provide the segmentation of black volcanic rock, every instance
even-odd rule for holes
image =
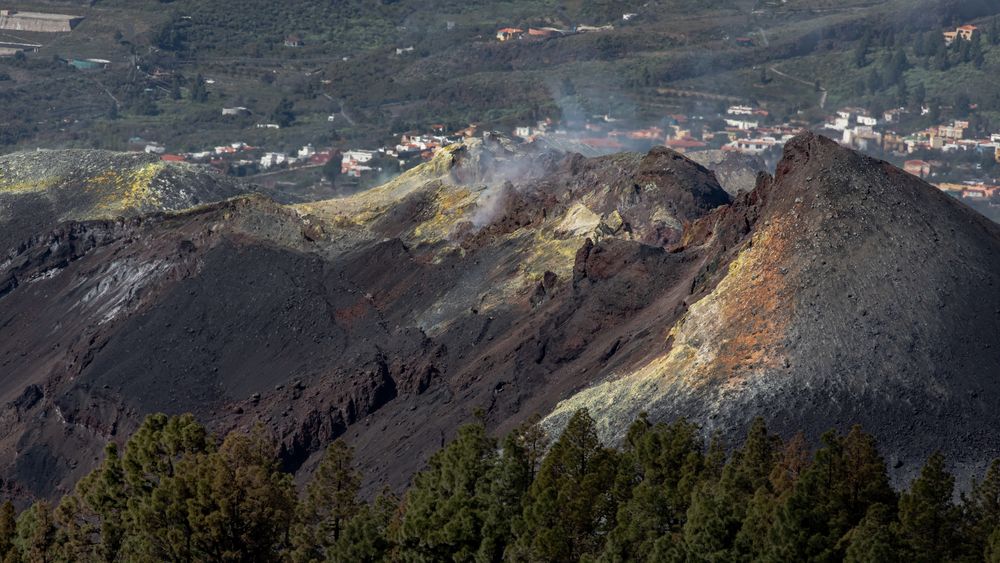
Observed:
[[[671,330],[672,349],[652,354],[618,379],[594,386],[566,402],[550,420],[555,423],[573,408],[588,405],[609,423],[608,436],[623,433],[623,423],[643,410],[663,419],[683,415],[735,436],[754,416],[763,416],[771,426],[787,434],[803,429],[813,438],[828,428],[859,424],[876,435],[886,454],[904,462],[896,477],[911,476],[932,451],[942,450],[965,478],[1000,454],[994,433],[1000,422],[1000,350],[990,342],[1000,331],[1000,227],[923,182],[883,162],[854,153],[825,138],[804,133],[789,142],[775,176],[729,207],[701,221],[713,224],[719,237],[721,220],[744,207],[749,228],[724,274]]]
[[[148,411],[193,412],[218,433],[262,423],[277,437],[287,469],[308,472],[325,444],[342,435],[355,445],[369,492],[385,485],[400,488],[478,407],[492,428],[501,433],[533,413],[547,414],[552,429],[576,406],[589,406],[609,439],[617,436],[640,410],[666,420],[683,414],[736,437],[751,417],[761,414],[782,433],[861,423],[879,436],[906,475],[931,450],[941,448],[964,469],[979,466],[998,453],[988,438],[997,418],[999,353],[987,340],[999,332],[1000,229],[917,179],[816,136],[803,135],[790,142],[774,179],[762,174],[755,190],[731,200],[708,170],[667,149],[597,158],[534,156],[525,170],[501,140],[488,157],[471,141],[383,186],[348,198],[286,208],[260,197],[239,198],[185,212],[64,224],[32,234],[0,267],[0,471],[6,487],[22,497],[59,495],[93,464],[106,440],[122,441]],[[495,183],[511,166],[524,174]]]
[[[580,384],[580,367],[607,361],[621,321],[638,314],[693,263],[635,239],[659,236],[666,219],[677,239],[681,226],[729,199],[708,171],[670,151],[589,160],[530,154],[523,163],[497,140],[489,146],[463,146],[386,187],[351,198],[292,209],[258,197],[236,199],[186,212],[107,220],[70,222],[27,238],[0,271],[0,366],[7,372],[0,385],[0,467],[8,487],[21,496],[50,496],[66,490],[88,468],[107,439],[122,440],[148,412],[192,412],[218,432],[262,422],[281,440],[283,460],[291,471],[308,464],[311,455],[342,434],[369,445],[358,450],[371,478],[401,485],[477,405],[487,407],[495,424],[511,423],[531,409],[545,411],[557,395]],[[574,251],[598,233],[603,237],[588,260],[586,283],[571,287]],[[485,198],[498,187],[508,191],[481,226],[470,226]],[[496,184],[494,179],[521,170],[524,182]],[[490,184],[453,184],[456,177],[470,174]],[[556,172],[559,167],[579,167],[575,175]],[[406,422],[378,422],[381,416],[400,417]]]

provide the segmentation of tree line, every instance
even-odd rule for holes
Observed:
[[[813,452],[801,434],[786,441],[768,431],[760,419],[753,422],[742,445],[731,450],[717,436],[706,442],[699,427],[685,420],[653,424],[643,415],[635,421],[618,449],[601,444],[591,415],[582,409],[573,415],[562,434],[552,442],[535,420],[528,421],[500,441],[490,436],[481,420],[460,428],[455,439],[432,456],[401,499],[386,490],[369,503],[360,498],[361,476],[354,467],[352,449],[340,439],[329,447],[300,495],[276,459],[274,443],[259,428],[250,433],[232,433],[219,443],[191,416],[151,415],[121,450],[109,443],[104,461],[54,506],[42,500],[17,515],[10,501],[0,507],[0,559],[3,563],[81,561],[495,562],[758,561],[1000,561],[1000,460],[955,503],[955,480],[940,453],[932,455],[906,490],[893,490],[875,440],[856,426],[846,433],[826,432]]]

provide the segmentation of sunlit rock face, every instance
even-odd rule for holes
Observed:
[[[575,408],[588,407],[601,419],[607,440],[621,437],[627,422],[643,411],[657,418],[692,417],[709,431],[720,430],[734,440],[752,417],[761,416],[781,432],[803,430],[814,436],[831,427],[860,424],[877,435],[896,466],[896,478],[910,477],[930,452],[941,449],[958,461],[963,475],[980,468],[1000,453],[987,436],[998,421],[994,402],[1000,398],[1000,351],[980,337],[1000,331],[1000,228],[927,185],[889,165],[843,149],[825,138],[804,134],[788,144],[774,179],[763,178],[754,192],[740,197],[733,205],[703,218],[689,230],[691,249],[702,233],[707,257],[727,246],[728,264],[716,268],[717,283],[703,291],[672,326],[659,332],[661,347],[559,403],[547,421],[555,429]],[[745,214],[746,234],[737,240],[721,241],[734,212]]]

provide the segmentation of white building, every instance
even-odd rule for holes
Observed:
[[[288,159],[286,154],[284,153],[269,152],[262,156],[260,160],[260,168],[266,169],[285,163]]]
[[[311,143],[299,149],[297,154],[300,159],[306,159],[311,157],[317,153]]]
[[[731,142],[724,146],[724,149],[743,153],[757,155],[767,151],[776,145],[780,145],[782,143],[773,137],[765,137],[756,139],[738,139]]]
[[[725,119],[726,126],[742,130],[749,130],[756,129],[759,125],[758,121],[753,121],[737,119]]]
[[[343,161],[352,161],[360,163],[366,163],[371,161],[374,156],[374,151],[362,150],[348,150],[343,153]]]
[[[865,126],[872,127],[877,126],[878,122],[877,118],[869,116],[863,115],[858,115],[856,118],[857,124]]]

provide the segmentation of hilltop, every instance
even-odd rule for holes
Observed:
[[[52,228],[62,222],[136,215],[158,211],[175,211],[251,192],[251,188],[202,166],[163,162],[157,155],[88,150],[39,150],[0,156],[0,247],[5,250],[31,236]]]

